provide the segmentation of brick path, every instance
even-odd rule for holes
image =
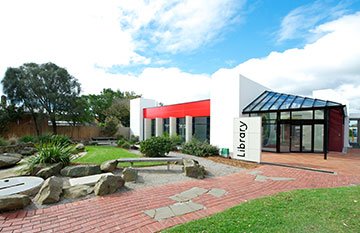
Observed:
[[[155,187],[147,188],[79,201],[71,203],[58,205],[43,209],[0,214],[0,232],[7,232],[156,232],[171,226],[207,216],[224,210],[247,200],[295,189],[347,186],[354,184],[360,184],[360,175],[339,174],[335,175],[289,168],[264,165],[254,170],[260,170],[263,175],[274,177],[286,177],[295,178],[295,181],[278,181],[268,180],[260,182],[255,180],[255,175],[249,174],[249,170],[222,177],[202,180],[195,180]],[[212,188],[218,188],[226,190],[227,194],[220,198],[205,194],[192,201],[205,205],[205,209],[181,216],[163,220],[158,222],[143,213],[146,210],[157,208],[175,203],[169,197],[193,187]]]

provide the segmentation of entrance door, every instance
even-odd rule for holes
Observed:
[[[301,152],[301,135],[302,137],[301,130],[301,125],[291,125],[291,142],[290,151],[293,152]]]

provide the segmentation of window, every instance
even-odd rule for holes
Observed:
[[[185,141],[186,133],[186,125],[185,118],[177,118],[177,122],[176,129],[177,135],[178,135],[183,139],[181,140]]]
[[[324,111],[322,110],[315,110],[315,119],[324,119]]]
[[[313,119],[313,111],[311,110],[307,111],[296,111],[292,112],[292,117],[293,121],[295,119],[299,120],[306,119]]]
[[[169,118],[164,118],[163,121],[163,133],[169,135],[170,132],[169,131],[170,127],[169,129],[170,125],[169,127]]]
[[[194,117],[193,120],[193,137],[201,141],[209,141],[210,139],[210,117]]]
[[[151,135],[152,137],[156,135],[156,124],[155,119],[151,119]]]

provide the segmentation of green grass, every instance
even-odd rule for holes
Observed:
[[[262,232],[314,232],[319,233],[324,232],[360,232],[360,186],[326,189],[301,190],[282,193],[274,196],[253,200],[209,217],[184,224],[164,231],[165,232],[200,232],[204,233],[217,232]]]
[[[100,164],[106,161],[111,160],[122,158],[134,158],[141,157],[141,156],[130,152],[124,149],[118,147],[108,146],[86,146],[86,148],[87,154],[81,157],[71,161],[72,163],[83,164]],[[162,165],[166,163],[154,162],[140,162],[138,163],[134,163],[134,166],[140,167],[145,166],[149,166]],[[130,163],[119,163],[119,166],[124,167],[130,166]]]

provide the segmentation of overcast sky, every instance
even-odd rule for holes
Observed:
[[[83,93],[98,93],[104,88],[134,91],[148,98],[154,98],[165,103],[181,102],[209,98],[209,83],[213,75],[232,72],[239,73],[276,91],[309,96],[315,89],[332,89],[350,101],[351,112],[360,111],[360,4],[358,0],[349,1],[321,0],[317,1],[261,0],[252,1],[240,0],[176,0],[172,1],[154,0],[149,1],[135,0],[108,1],[52,0],[0,0],[0,76],[2,78],[7,67],[17,67],[27,62],[45,63],[50,61],[65,68],[81,82]]]

